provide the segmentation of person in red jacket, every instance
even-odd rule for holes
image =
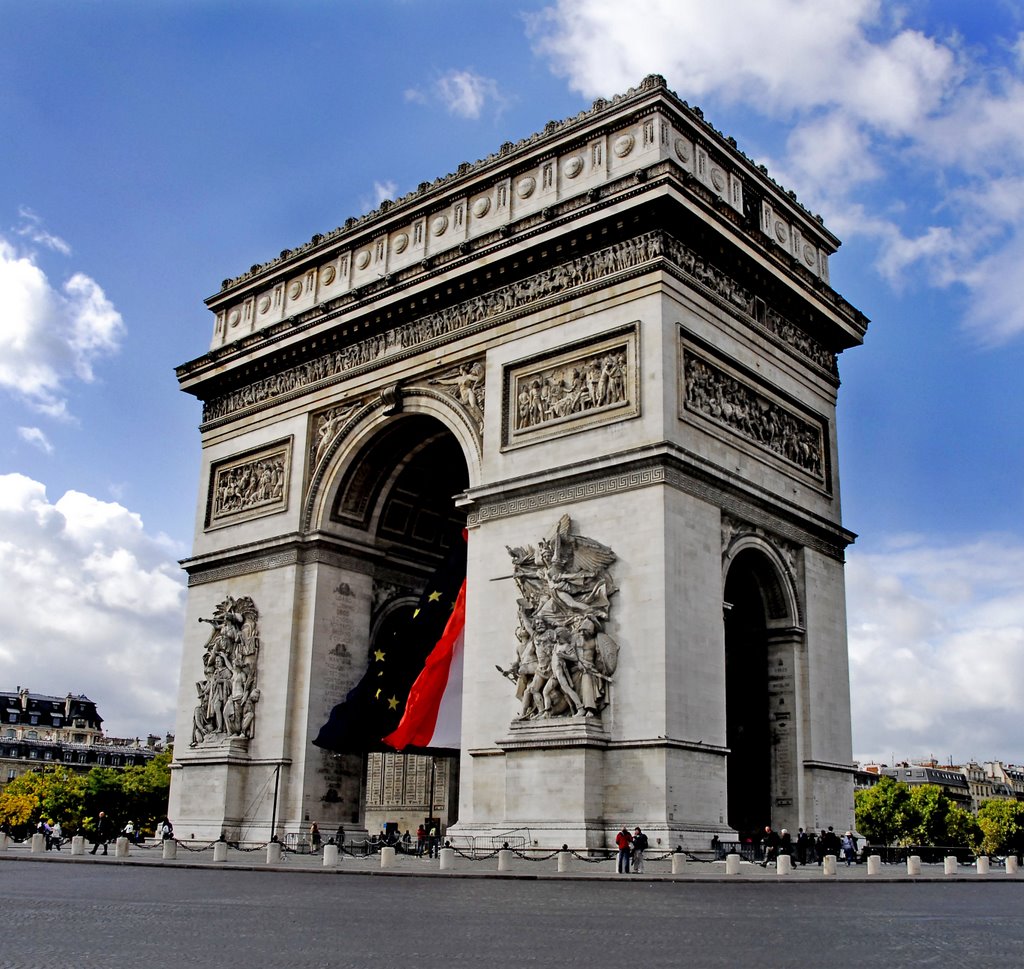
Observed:
[[[617,872],[621,874],[629,874],[631,854],[632,837],[625,824],[616,837],[616,845],[618,850],[617,859]]]

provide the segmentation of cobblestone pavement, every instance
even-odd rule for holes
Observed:
[[[766,967],[826,966],[830,969],[943,965],[978,967],[1016,965],[1024,938],[1024,876],[943,876],[941,866],[928,866],[922,879],[859,878],[854,868],[827,879],[813,871],[782,878],[759,867],[738,877],[696,872],[684,881],[654,872],[648,877],[614,875],[610,861],[597,873],[557,877],[554,862],[518,862],[516,871],[498,875],[494,859],[442,874],[433,860],[400,857],[395,868],[382,873],[378,859],[345,859],[338,868],[324,870],[320,858],[289,854],[281,866],[269,869],[261,852],[215,864],[209,851],[172,863],[159,861],[159,851],[134,851],[127,861],[103,856],[36,855],[14,848],[0,855],[3,913],[0,955],[1,969],[279,969],[333,969],[561,967]]]

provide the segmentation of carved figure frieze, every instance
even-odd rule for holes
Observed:
[[[608,570],[617,557],[610,548],[592,539],[573,533],[571,517],[563,515],[549,535],[535,546],[508,548],[513,564],[513,574],[519,593],[516,655],[509,669],[497,669],[516,685],[516,698],[521,702],[516,720],[599,717],[609,702],[610,687],[618,664],[619,645],[605,632],[616,587]]]
[[[289,450],[285,443],[244,457],[223,462],[213,467],[207,525],[214,525],[277,511],[286,506]]]
[[[310,470],[316,469],[326,454],[342,432],[345,424],[362,406],[360,400],[335,406],[314,414],[312,420],[310,455]]]
[[[463,329],[512,313],[536,302],[664,256],[687,275],[776,336],[784,344],[834,375],[836,371],[835,355],[772,308],[756,306],[751,292],[679,241],[659,231],[651,231],[548,268],[529,277],[376,334],[273,375],[259,379],[239,389],[204,403],[203,422],[220,419],[245,408],[255,406],[348,372],[383,361],[397,353],[443,339]]]
[[[485,370],[483,362],[478,360],[470,363],[464,363],[455,368],[429,380],[429,383],[443,387],[447,393],[458,401],[481,430],[483,426],[485,389]]]
[[[685,354],[685,406],[687,410],[702,415],[776,454],[818,480],[824,481],[823,428],[798,416],[778,403],[688,350]]]
[[[215,609],[213,618],[198,620],[213,627],[203,653],[203,678],[196,682],[197,704],[194,711],[191,747],[219,745],[230,740],[248,740],[254,736],[257,704],[261,698],[257,684],[257,669],[260,648],[259,617],[257,608],[251,598],[227,596]]]
[[[733,542],[747,536],[752,536],[769,545],[780,555],[791,575],[798,574],[800,546],[764,529],[763,527],[746,522],[723,513],[721,520],[722,548],[723,557],[727,554]]]

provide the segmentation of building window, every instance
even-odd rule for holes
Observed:
[[[85,739],[84,734],[75,733],[73,737],[73,743],[84,743]]]
[[[16,772],[14,768],[9,768],[7,775],[7,780],[10,781],[14,780],[16,776]]]
[[[32,749],[34,750],[31,750],[29,755],[31,760],[32,759],[38,759],[38,750]]]
[[[47,750],[44,754],[44,759],[48,760],[52,760],[52,751]]]
[[[30,724],[34,725],[38,724],[38,714],[30,714]]]
[[[33,730],[29,730],[25,735],[26,739],[31,740],[38,740],[38,732]]]
[[[16,739],[16,731],[9,727],[6,731],[5,736],[10,739]]]
[[[9,723],[16,723],[18,718],[17,712],[13,712],[9,714]]]
[[[59,716],[53,716],[53,726],[57,728],[61,727],[62,723],[62,718]]]

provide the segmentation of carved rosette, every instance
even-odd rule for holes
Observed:
[[[616,587],[608,570],[617,557],[610,548],[592,539],[573,534],[571,517],[563,515],[547,537],[540,540],[536,547],[508,548],[519,593],[516,655],[509,670],[499,670],[516,684],[516,698],[521,704],[516,720],[598,719],[608,703],[610,687],[618,664],[619,645],[605,632]]]
[[[257,668],[260,648],[259,617],[258,611],[251,597],[235,598],[229,595],[215,609],[213,618],[198,620],[210,624],[213,628],[203,653],[203,678],[196,682],[197,702],[194,712],[191,747],[217,746],[239,741],[246,742],[254,736],[257,704],[261,694],[257,686]]]

